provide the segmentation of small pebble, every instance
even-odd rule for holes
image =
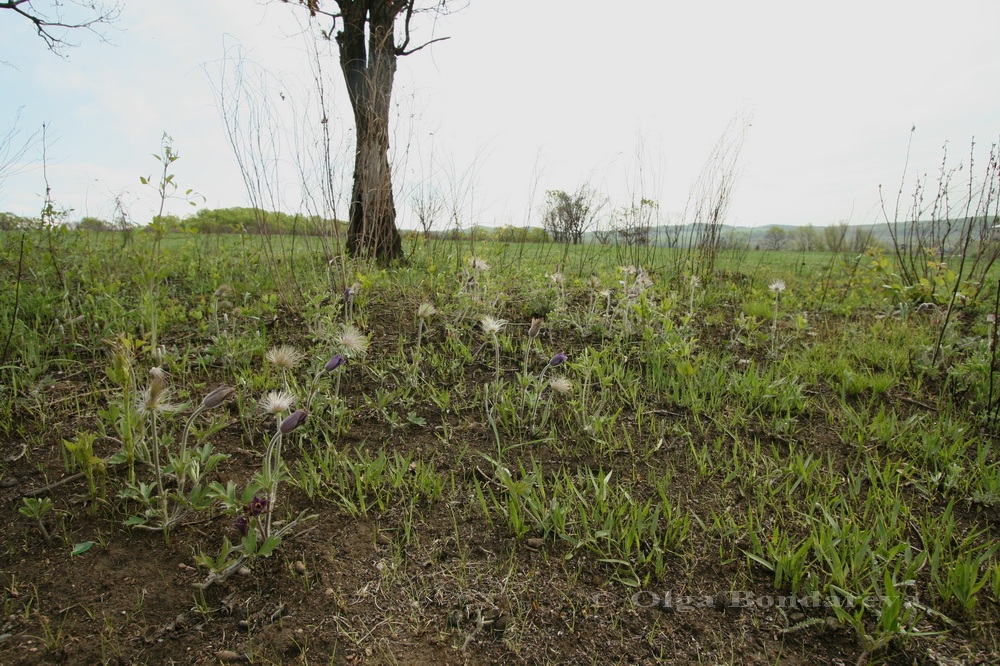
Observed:
[[[242,576],[249,576],[251,572],[249,568],[245,567],[241,567],[238,571],[238,574]]]
[[[306,572],[306,566],[303,561],[299,560],[294,563],[294,568],[297,573],[303,576]]]
[[[529,538],[524,541],[526,545],[529,549],[536,550],[541,549],[544,545],[544,540],[540,538]]]
[[[244,660],[243,656],[235,652],[228,650],[222,650],[216,653],[216,657],[222,662],[227,663],[239,662]]]
[[[794,612],[789,615],[789,621],[794,624],[804,621],[806,617],[803,613],[799,612]]]
[[[842,628],[841,624],[835,617],[829,616],[825,618],[825,626],[828,630],[835,631]]]

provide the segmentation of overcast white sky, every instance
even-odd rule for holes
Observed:
[[[421,182],[427,182],[462,213],[462,224],[536,224],[546,189],[571,190],[586,182],[607,195],[613,208],[642,197],[657,200],[665,216],[681,214],[701,168],[733,119],[749,120],[728,222],[741,225],[878,222],[878,185],[897,190],[914,124],[910,172],[936,172],[946,141],[954,161],[965,159],[974,136],[982,159],[1000,134],[1000,53],[996,40],[1000,3],[995,0],[844,0],[820,3],[797,0],[704,0],[696,3],[643,0],[474,0],[457,15],[419,22],[418,38],[451,37],[401,61],[394,91],[398,201],[404,205]],[[273,76],[264,99],[280,126],[282,172],[277,176],[285,210],[300,209],[301,190],[295,169],[294,136],[305,137],[319,127],[304,14],[287,5],[251,0],[126,1],[119,24],[107,32],[108,44],[84,33],[69,36],[82,44],[62,59],[49,53],[27,22],[5,10],[0,15],[0,136],[18,121],[23,137],[49,124],[48,175],[56,201],[82,215],[110,217],[115,195],[122,194],[136,222],[147,222],[155,203],[138,178],[154,174],[161,134],[168,131],[181,158],[173,166],[179,184],[203,194],[210,208],[247,205],[247,194],[220,115],[215,86],[239,49]],[[325,59],[338,181],[350,185],[351,117],[334,54]],[[0,183],[0,210],[36,216],[44,189],[37,147],[26,170]],[[196,210],[176,200],[167,209],[185,215]],[[400,211],[402,226],[415,226],[406,205]]]

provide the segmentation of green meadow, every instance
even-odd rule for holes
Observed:
[[[335,236],[75,232],[56,227],[0,234],[0,495],[2,499],[0,663],[802,663],[992,663],[1000,658],[1000,459],[997,454],[996,271],[959,281],[957,257],[934,263],[925,284],[903,284],[892,251],[873,247],[862,253],[726,250],[711,258],[689,248],[406,238],[407,261],[388,268],[346,258]]]

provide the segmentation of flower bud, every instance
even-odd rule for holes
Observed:
[[[550,359],[549,365],[553,367],[560,365],[565,362],[568,358],[565,352],[559,352]]]
[[[236,393],[236,389],[228,386],[221,386],[212,391],[204,397],[201,406],[202,409],[211,409],[220,405]]]
[[[535,338],[539,335],[543,320],[542,318],[532,318],[528,333],[529,338]]]
[[[326,372],[332,372],[343,365],[347,361],[342,354],[336,354],[328,361],[324,367]]]
[[[245,536],[248,534],[249,526],[249,522],[246,516],[241,516],[234,522],[234,526],[240,535],[241,536]]]
[[[309,413],[301,409],[294,412],[282,420],[279,426],[279,432],[282,434],[288,434],[291,432],[307,419]]]

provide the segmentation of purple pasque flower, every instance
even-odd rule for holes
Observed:
[[[567,354],[561,351],[552,357],[549,362],[549,366],[553,367],[558,366],[564,363],[568,358]]]
[[[248,534],[249,526],[249,522],[247,516],[241,516],[235,521],[234,526],[241,536],[245,536]]]
[[[331,358],[326,364],[324,368],[326,372],[332,372],[346,363],[346,359],[343,355],[338,353]]]
[[[298,427],[302,423],[307,419],[309,413],[304,410],[299,409],[284,418],[279,425],[279,432],[282,434],[288,434]]]
[[[249,510],[252,515],[257,516],[264,514],[268,511],[270,501],[268,497],[264,495],[255,495],[249,504]]]

